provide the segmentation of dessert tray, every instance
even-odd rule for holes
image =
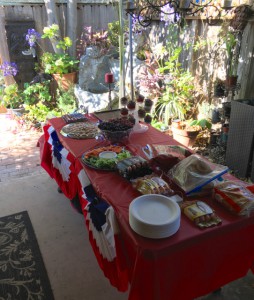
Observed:
[[[98,133],[98,129],[96,124],[95,123],[85,122],[76,122],[78,123],[73,123],[65,125],[60,132],[63,136],[75,139],[86,139],[95,138],[95,137]]]
[[[110,146],[101,147],[85,152],[82,156],[82,162],[87,166],[94,169],[108,171],[113,171],[117,170],[117,162],[126,158],[131,157],[131,153],[123,147],[119,146],[110,145]]]

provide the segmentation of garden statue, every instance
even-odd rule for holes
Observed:
[[[119,76],[118,68],[114,65],[116,64],[115,60],[110,57],[110,55],[100,55],[100,51],[95,47],[87,47],[85,55],[81,57],[80,61],[79,70],[79,79],[78,84],[75,88],[75,94],[78,99],[79,105],[84,107],[90,112],[106,108],[108,105],[109,98],[108,95],[108,85],[105,84],[105,74],[113,72],[117,81]],[[114,87],[113,85],[112,98],[113,100],[116,94],[114,91]]]
[[[79,67],[79,87],[85,91],[97,94],[98,93],[104,93],[108,91],[107,87],[104,84],[104,78],[105,74],[110,72],[110,64],[108,55],[102,57],[96,47],[90,47],[86,49],[86,54],[81,57]]]

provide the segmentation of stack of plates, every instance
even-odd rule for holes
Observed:
[[[137,198],[132,201],[129,208],[129,222],[132,229],[137,233],[145,237],[157,239],[161,238],[165,238],[171,236],[177,232],[180,226],[180,220],[181,212],[179,207],[177,203],[173,200],[163,195],[150,194],[148,195],[144,195]]]

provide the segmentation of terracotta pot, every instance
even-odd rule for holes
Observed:
[[[0,113],[6,113],[7,111],[6,107],[0,105]]]
[[[229,126],[222,126],[222,130],[224,133],[228,133],[229,129]]]
[[[187,147],[191,147],[194,145],[196,138],[200,131],[191,131],[183,129],[180,129],[172,127],[171,129],[173,134],[173,138],[177,141],[183,145]]]
[[[172,127],[180,129],[181,127],[181,121],[177,119],[176,120],[172,120],[172,124],[171,122]]]
[[[63,74],[54,74],[52,75],[58,86],[59,87],[61,87],[66,91],[74,84],[77,82],[77,72],[71,72],[73,73]]]

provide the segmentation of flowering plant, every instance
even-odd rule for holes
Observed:
[[[34,47],[36,45],[37,39],[38,41],[41,37],[41,34],[39,33],[34,29],[28,29],[28,33],[26,35],[26,40],[28,43],[30,47]]]
[[[179,22],[180,18],[180,16],[179,14],[175,12],[174,6],[172,4],[169,4],[165,5],[161,11],[162,11],[160,15],[160,20],[165,22],[166,27],[167,26],[172,23],[176,23]]]
[[[0,68],[3,72],[3,75],[6,76],[16,76],[18,72],[18,67],[16,63],[12,62],[4,62],[0,67]]]
[[[43,68],[45,73],[52,74],[65,74],[73,72],[77,70],[79,61],[72,57],[67,53],[68,48],[72,47],[72,42],[69,37],[65,37],[60,40],[59,27],[56,23],[48,27],[44,27],[43,31],[43,35],[41,35],[34,30],[36,29],[29,29],[27,35],[27,40],[29,43],[30,47],[36,43],[40,37],[44,39],[44,38],[48,38],[57,41],[56,48],[61,49],[61,53],[55,53],[45,52],[41,57],[41,64]]]
[[[92,26],[84,27],[84,28],[79,41],[79,45],[77,46],[79,54],[81,55],[85,52],[86,48],[90,46],[96,46],[98,49],[100,55],[103,55],[107,53],[111,45],[111,43],[108,38],[108,31],[103,30],[100,32],[93,32],[91,27]]]
[[[140,92],[144,94],[147,97],[154,98],[156,99],[161,96],[164,90],[164,85],[163,83],[164,79],[164,75],[160,73],[158,69],[153,70],[152,68],[146,67],[140,72],[138,85]]]
[[[145,30],[146,32],[146,28],[141,25],[141,24],[145,24],[145,20],[144,17],[140,16],[138,17],[137,15],[133,14],[132,19],[132,32],[135,34],[142,34]]]

